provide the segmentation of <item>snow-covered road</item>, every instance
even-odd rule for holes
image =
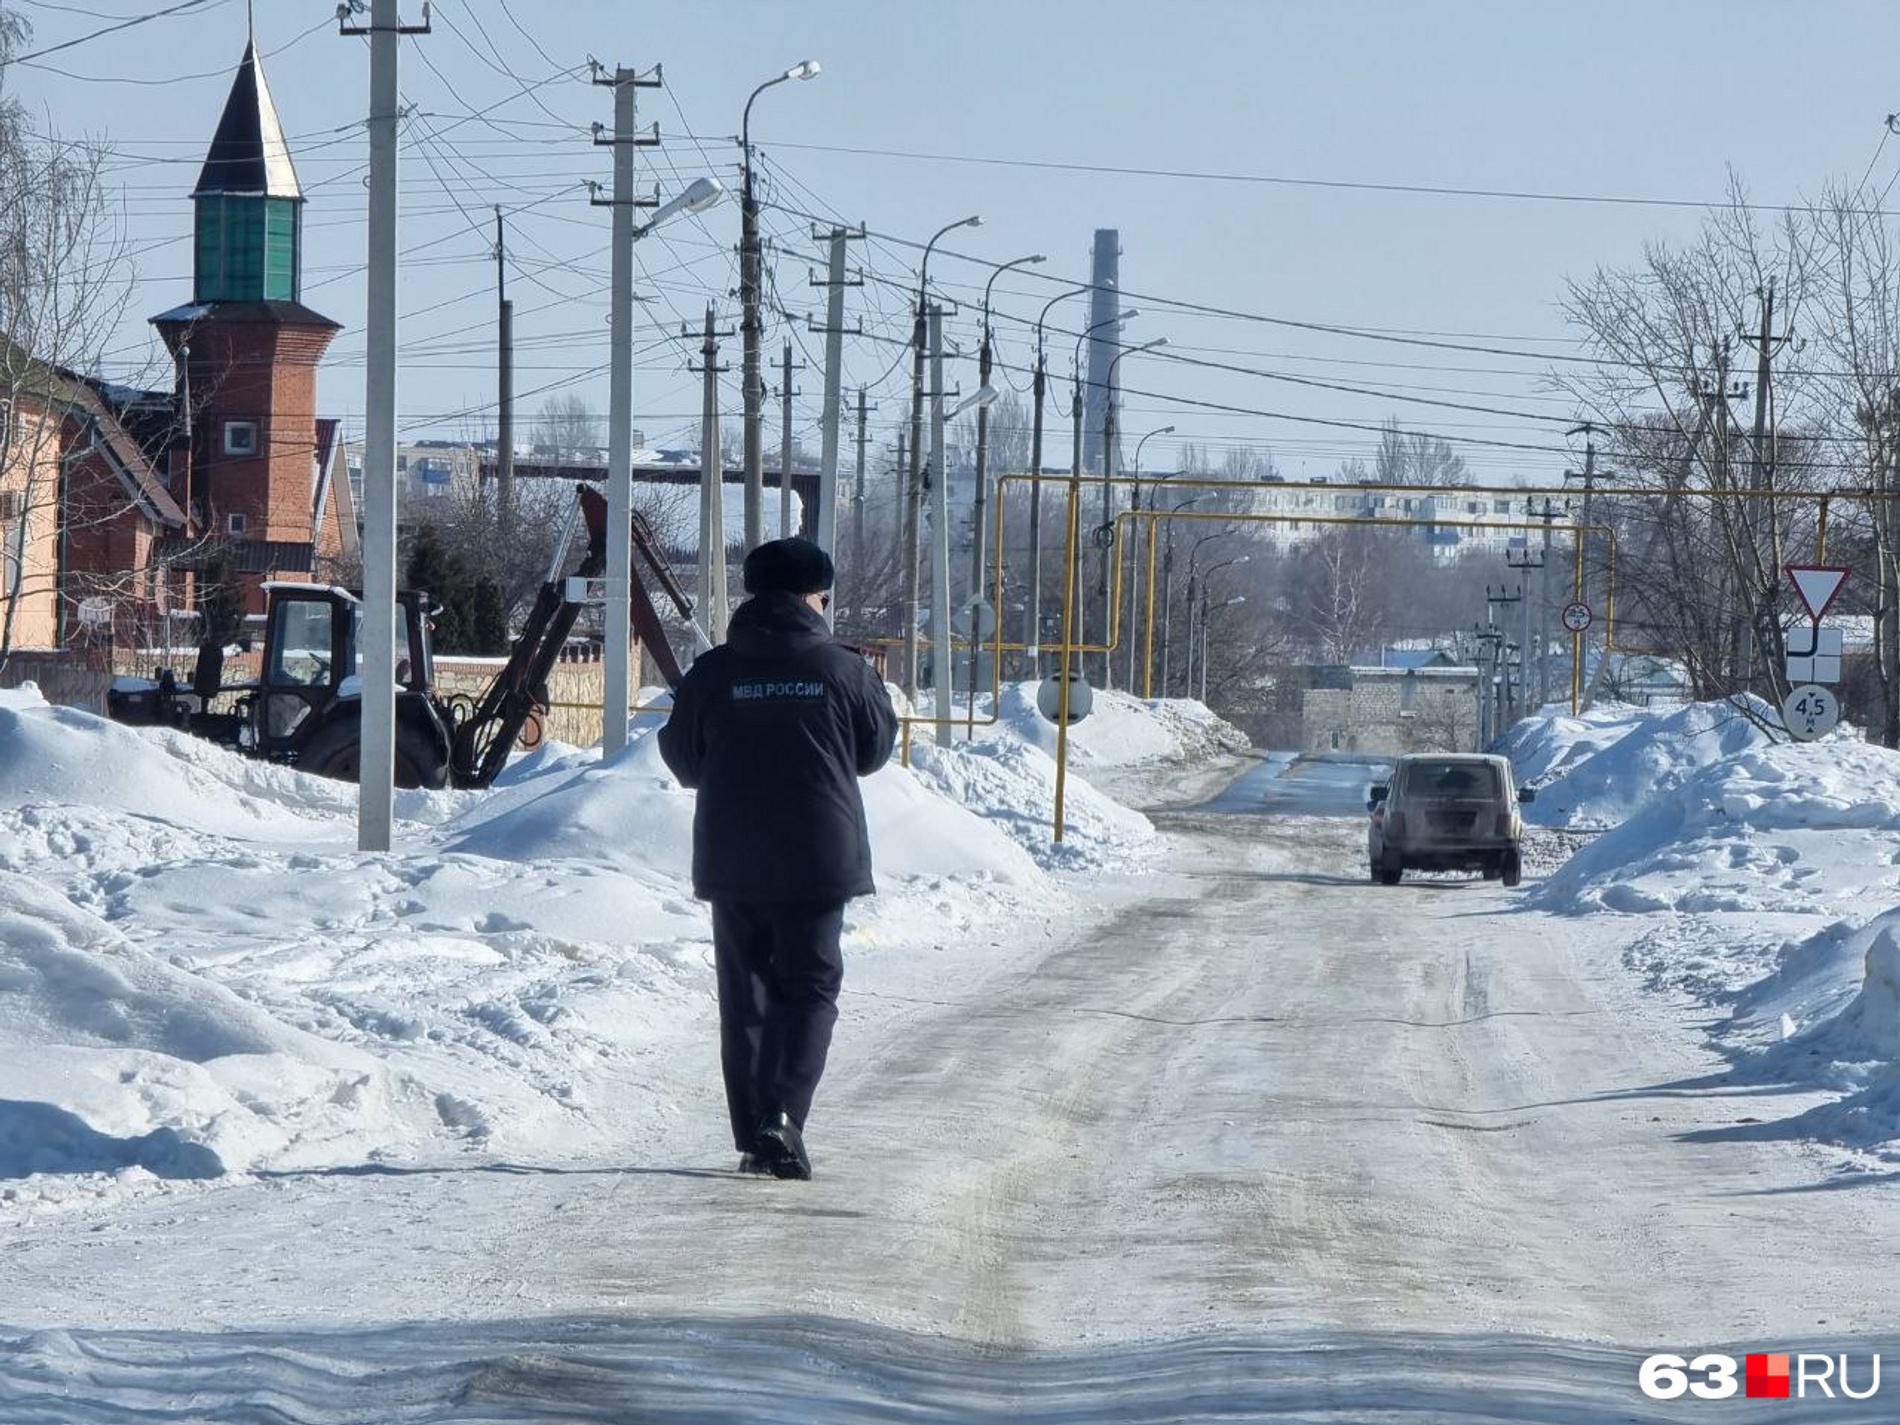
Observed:
[[[188,1195],[51,1215],[0,1245],[0,1416],[9,1422],[665,1420],[1192,1420],[1256,1415],[1334,1421],[1892,1419],[1880,1402],[1686,1408],[1642,1399],[1635,1364],[1652,1350],[1820,1348],[1861,1352],[1892,1326],[1893,1184],[1833,1177],[1823,1149],[1686,1135],[1798,1108],[1801,1094],[1696,1088],[1719,1065],[1682,1012],[1646,993],[1618,960],[1633,931],[1617,917],[1553,918],[1490,882],[1442,878],[1380,890],[1365,882],[1360,821],[1197,812],[1161,817],[1176,843],[1162,869],[1115,885],[1108,918],[920,996],[891,997],[876,965],[847,981],[848,1019],[809,1133],[820,1177],[808,1186],[737,1179],[721,1138],[710,1034],[702,1052],[706,1095],[652,1141],[603,1145],[600,1164],[286,1174]]]

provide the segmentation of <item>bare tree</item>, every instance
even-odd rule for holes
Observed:
[[[1396,417],[1388,417],[1381,427],[1380,438],[1371,463],[1369,478],[1377,483],[1451,486],[1464,483],[1467,477],[1464,462],[1449,443],[1428,433],[1404,430]]]
[[[583,396],[572,392],[550,396],[542,403],[536,418],[537,443],[551,449],[559,459],[571,463],[585,463],[594,459],[603,446],[601,419]]]
[[[0,669],[10,658],[28,611],[53,610],[60,595],[58,559],[46,556],[62,526],[61,469],[67,422],[76,402],[88,397],[71,373],[96,367],[104,343],[117,326],[131,292],[124,233],[108,209],[102,177],[103,148],[32,132],[20,105],[4,92],[7,62],[31,32],[16,10],[0,11],[0,549]]]

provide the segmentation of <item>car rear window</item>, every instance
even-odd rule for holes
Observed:
[[[1410,764],[1406,771],[1405,790],[1410,796],[1451,799],[1466,798],[1472,799],[1495,798],[1498,793],[1498,776],[1495,768],[1485,763],[1424,761]]]

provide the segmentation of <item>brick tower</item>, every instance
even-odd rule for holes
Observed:
[[[340,326],[301,303],[302,193],[253,40],[248,42],[194,192],[194,288],[192,301],[151,319],[174,358],[182,418],[172,458],[172,482],[200,534],[229,540],[255,612],[263,608],[257,585],[267,578],[309,579],[320,555],[329,482],[322,470],[332,452],[320,448],[315,394],[318,364]]]

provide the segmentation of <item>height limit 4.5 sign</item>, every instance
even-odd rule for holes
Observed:
[[[1581,602],[1568,603],[1562,611],[1561,620],[1564,628],[1573,633],[1581,633],[1587,631],[1593,623],[1593,613],[1589,605]]]
[[[1784,727],[1795,740],[1808,741],[1822,737],[1837,725],[1840,717],[1840,703],[1831,690],[1816,683],[1793,688],[1783,704]]]

